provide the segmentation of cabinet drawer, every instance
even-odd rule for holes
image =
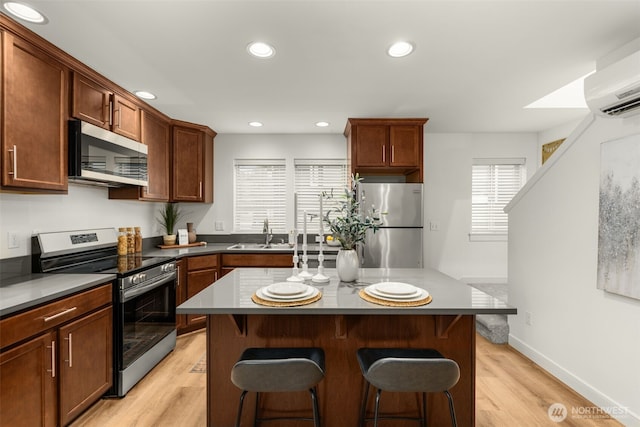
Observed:
[[[187,270],[190,271],[201,269],[206,269],[218,266],[218,255],[217,254],[213,255],[207,255],[191,257],[187,257]]]
[[[222,265],[225,267],[293,267],[293,262],[292,255],[288,254],[222,254],[223,260]]]
[[[112,303],[111,283],[35,308],[23,313],[4,319],[0,321],[0,349],[13,344],[89,312],[102,306]]]

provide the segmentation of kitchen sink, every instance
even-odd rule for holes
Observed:
[[[268,245],[264,244],[254,243],[237,243],[228,247],[227,246],[227,250],[257,250],[261,251],[266,250],[264,251],[273,250],[292,250],[292,248],[289,244],[285,243],[273,243]]]

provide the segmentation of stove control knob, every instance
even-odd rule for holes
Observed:
[[[135,285],[135,284],[139,284],[141,281],[141,279],[139,274],[135,275],[134,274],[131,278],[131,283]]]
[[[175,265],[172,263],[168,263],[170,264],[166,264],[162,265],[161,270],[164,274],[165,273],[171,272],[175,270]]]

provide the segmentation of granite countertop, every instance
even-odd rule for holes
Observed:
[[[291,268],[258,269],[240,268],[234,270],[182,304],[176,309],[178,314],[336,314],[344,315],[361,314],[421,314],[425,315],[460,314],[464,315],[487,314],[517,314],[517,309],[483,292],[432,269],[380,269],[374,268],[360,269],[359,281],[352,283],[339,282],[335,269],[325,269],[325,274],[330,277],[330,282],[325,284],[314,284],[323,294],[321,300],[308,305],[296,307],[269,307],[255,304],[251,299],[252,294],[259,288],[277,282],[285,281],[291,274]],[[391,307],[379,305],[365,301],[358,296],[358,291],[368,285],[383,281],[392,281],[409,283],[427,290],[433,298],[432,302],[426,305],[417,307]]]
[[[242,254],[243,253],[262,253],[266,254],[277,253],[289,253],[293,255],[293,248],[287,246],[267,249],[245,248],[247,249],[227,249],[235,243],[207,243],[206,246],[201,246],[178,248],[165,249],[157,248],[144,251],[144,256],[165,256],[179,258],[187,256],[193,256],[220,253]],[[323,245],[323,253],[333,255],[338,253],[339,247],[333,246]],[[317,253],[319,250],[319,244],[308,244],[308,253]],[[302,252],[301,245],[298,245],[298,255],[302,257]]]
[[[8,315],[19,311],[28,308],[79,292],[116,279],[116,274],[32,274],[9,281],[4,281],[0,287],[0,316]]]
[[[37,274],[33,273],[15,277],[9,280],[3,280],[0,284],[0,316],[4,316],[72,294],[115,279],[116,274]],[[253,253],[257,252],[269,254],[274,253],[293,253],[293,249],[284,247],[265,250],[247,249],[241,249],[227,250],[234,243],[209,243],[205,246],[166,249],[156,248],[145,250],[143,256],[161,256],[179,259],[183,257],[221,253]],[[337,252],[338,248],[324,245],[322,249],[328,253]],[[314,244],[308,246],[308,251],[313,253],[318,251],[320,245]]]

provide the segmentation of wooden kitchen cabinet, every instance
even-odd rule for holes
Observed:
[[[67,192],[67,160],[68,77],[69,73],[68,68],[37,46],[5,29],[15,27],[7,17],[0,15],[2,46],[1,63],[2,79],[1,94],[2,104],[0,109],[2,157],[2,189],[36,192]]]
[[[40,426],[45,427],[57,425],[57,381],[55,348],[57,337],[55,331],[50,331],[34,338],[9,350],[0,352],[0,397],[2,413],[0,417],[0,426],[5,427],[22,426]]]
[[[186,293],[187,274],[186,261],[185,258],[176,261],[176,306],[178,306],[187,300]],[[187,319],[186,315],[182,314],[176,314],[176,327],[178,335],[186,331]]]
[[[350,173],[364,175],[404,175],[406,182],[423,182],[423,128],[428,119],[348,119],[344,134],[347,138],[348,149],[347,154]]]
[[[210,255],[193,256],[186,258],[186,273],[185,292],[186,296],[185,300],[192,297],[219,279],[219,254],[212,254]],[[185,324],[182,330],[178,329],[178,333],[183,333],[192,331],[206,326],[206,315],[186,315],[186,319]]]
[[[171,139],[171,123],[169,118],[146,110],[141,110],[141,142],[148,147],[147,163],[148,181],[148,186],[144,187],[128,186],[116,188],[109,188],[109,199],[127,199],[157,201],[169,201],[170,193],[170,161]]]
[[[72,116],[76,118],[93,124],[134,140],[140,141],[141,110],[136,103],[120,95],[78,72],[73,72]]]
[[[59,329],[60,355],[60,424],[65,425],[75,418],[103,395],[112,386],[112,337],[113,323],[111,305],[97,312],[83,317],[64,326]]]
[[[225,253],[222,254],[221,267],[222,276],[232,271],[233,269],[242,267],[267,268],[271,267],[275,268],[284,267],[293,267],[293,261],[292,254],[284,253],[277,253],[273,254],[263,253],[245,253],[241,254],[235,253],[231,254]]]
[[[192,202],[213,203],[213,146],[216,133],[208,127],[179,121],[173,121],[172,144],[172,162],[171,201],[178,202]]]
[[[0,320],[0,398],[2,404],[2,415],[0,419],[0,426],[29,425],[65,425],[100,398],[112,385],[113,360],[112,319],[112,295],[111,284],[106,284],[7,317]]]

